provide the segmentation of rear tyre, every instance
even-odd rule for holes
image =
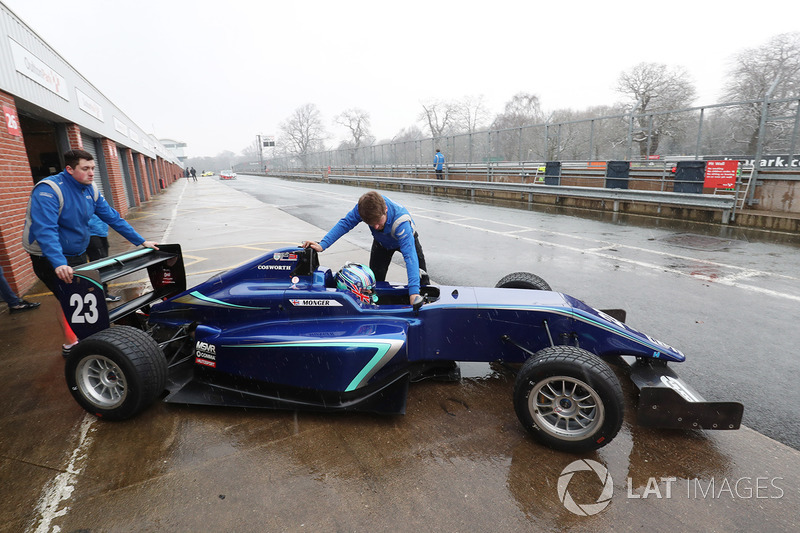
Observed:
[[[552,289],[546,281],[540,277],[527,272],[516,272],[503,277],[495,286],[495,288],[515,288],[537,290],[551,291]]]
[[[65,373],[68,387],[75,400],[88,412],[107,420],[124,420],[137,414],[150,405],[165,388],[167,373],[166,361],[158,345],[153,338],[140,330],[127,326],[117,326],[99,332],[81,341],[71,350],[66,363]]]
[[[583,452],[597,449],[611,442],[620,429],[624,414],[624,402],[620,383],[609,366],[597,356],[585,350],[572,346],[553,346],[539,351],[522,365],[516,379],[513,395],[516,414],[523,425],[537,441],[551,448],[567,452]]]

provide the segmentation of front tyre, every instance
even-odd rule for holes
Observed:
[[[68,387],[75,400],[88,412],[107,420],[124,420],[137,414],[150,405],[165,388],[167,372],[166,361],[157,343],[150,336],[138,329],[127,326],[117,326],[99,332],[83,340],[72,349],[66,363],[65,374]]]
[[[507,275],[497,282],[494,288],[514,288],[536,290],[550,291],[552,290],[549,284],[542,278],[534,274],[526,272],[516,272]]]
[[[620,383],[607,363],[592,353],[573,346],[553,346],[539,351],[522,365],[516,379],[513,395],[515,410],[520,421],[536,440],[551,448],[567,452],[583,452],[597,449],[609,443],[617,434],[622,424],[624,413],[624,402]]]

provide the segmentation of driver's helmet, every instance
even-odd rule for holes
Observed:
[[[370,303],[378,298],[373,292],[376,282],[373,271],[366,265],[354,263],[346,263],[337,274],[337,285],[338,289],[352,292],[363,302]]]

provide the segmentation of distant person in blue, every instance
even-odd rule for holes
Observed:
[[[436,174],[436,179],[443,180],[443,168],[445,161],[444,155],[437,149],[434,157],[433,164]]]
[[[410,304],[415,304],[420,298],[420,286],[429,284],[424,255],[413,220],[407,209],[375,191],[371,191],[362,195],[355,207],[332,228],[319,243],[312,241],[304,241],[302,245],[305,249],[310,247],[318,252],[322,252],[363,221],[369,226],[374,239],[371,250],[369,266],[374,273],[376,281],[385,281],[392,256],[398,249],[402,253],[407,271],[409,298]]]
[[[8,305],[9,311],[11,313],[22,311],[35,309],[40,306],[40,302],[29,302],[17,296],[17,295],[10,286],[5,277],[2,269],[0,266],[0,295]]]
[[[109,226],[104,222],[94,213],[89,221],[90,240],[86,250],[87,259],[91,262],[107,257],[109,252],[108,230]],[[109,302],[119,302],[122,297],[108,294],[108,284],[104,284],[105,299]]]

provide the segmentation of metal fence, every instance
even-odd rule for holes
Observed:
[[[358,148],[289,155],[267,159],[264,163],[268,168],[277,170],[286,169],[382,165],[429,165],[437,148],[444,153],[448,164],[488,163],[506,161],[626,160],[631,161],[673,157],[701,159],[705,155],[726,156],[743,156],[753,160],[756,173],[763,166],[762,159],[771,154],[781,154],[779,159],[796,168],[800,144],[800,99],[753,100],[642,114],[632,112],[609,116],[526,126],[511,129],[493,130],[373,145]],[[254,163],[242,163],[241,170],[252,167]]]

